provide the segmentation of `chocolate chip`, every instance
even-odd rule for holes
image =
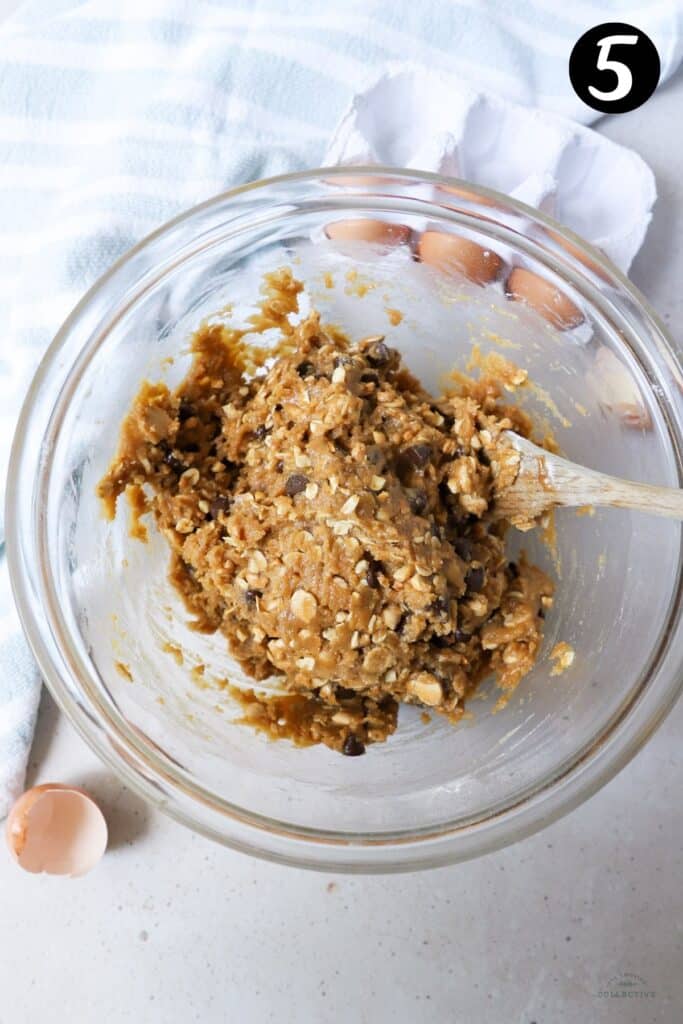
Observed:
[[[173,453],[173,451],[169,449],[163,455],[162,460],[173,472],[179,475],[183,473],[186,467]]]
[[[227,512],[230,506],[230,500],[227,496],[221,495],[212,500],[210,504],[210,510],[209,514],[212,519],[216,519],[220,513]]]
[[[351,734],[345,739],[342,749],[344,755],[353,757],[363,755],[365,752],[365,746],[355,735]]]
[[[477,592],[481,591],[484,585],[485,577],[485,571],[483,567],[477,567],[469,570],[465,577],[465,582],[468,590],[472,592]]]
[[[418,516],[422,515],[428,506],[428,498],[426,493],[422,490],[417,490],[409,497],[409,503],[411,511]]]
[[[379,385],[379,376],[373,372],[369,371],[361,374],[360,381],[365,384],[372,384]]]
[[[386,463],[386,458],[384,452],[379,446],[371,445],[366,449],[366,457],[369,463],[377,469],[383,469]]]
[[[508,571],[511,577],[515,579],[519,577],[519,569],[517,564],[512,560],[508,565]]]
[[[444,422],[441,429],[449,433],[455,422],[455,417],[451,414],[443,411],[432,405],[432,410],[442,416]]]
[[[462,537],[458,537],[453,542],[454,549],[460,558],[466,561],[470,561],[473,553],[473,546],[472,541],[467,538]]]
[[[187,453],[195,454],[200,451],[200,446],[195,443],[188,443],[183,445],[183,451]]]
[[[357,696],[357,692],[352,689],[339,685],[335,687],[334,694],[338,700],[346,700],[355,699]]]
[[[368,349],[367,356],[367,360],[372,366],[376,367],[385,366],[391,359],[392,352],[387,345],[382,342],[377,342]]]
[[[262,591],[254,589],[247,589],[245,592],[245,601],[250,607],[254,607],[258,598],[262,597]]]
[[[370,588],[377,589],[379,586],[379,580],[378,576],[379,572],[383,571],[383,566],[381,562],[370,557],[366,553],[364,557],[369,561],[369,566],[366,572],[365,580]]]
[[[304,491],[309,481],[305,475],[296,473],[289,476],[285,484],[285,495],[292,497],[301,492]]]
[[[297,372],[299,376],[303,379],[314,374],[315,370],[313,364],[309,361],[305,361],[297,366]]]
[[[424,443],[407,447],[400,452],[398,458],[398,469],[400,474],[412,470],[420,472],[427,466],[432,456],[432,449],[430,445]]]
[[[188,402],[184,400],[181,400],[178,411],[178,418],[182,423],[194,415],[195,415],[195,411],[192,405]]]
[[[260,441],[264,439],[270,431],[264,424],[260,424],[253,432],[253,438]]]

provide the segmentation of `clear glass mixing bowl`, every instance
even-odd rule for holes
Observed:
[[[138,245],[95,285],[62,327],[35,377],[16,433],[8,488],[7,541],[14,591],[25,629],[50,690],[84,738],[131,787],[186,825],[243,851],[302,866],[351,871],[389,871],[437,865],[472,857],[520,838],[576,806],[622,768],[662,719],[681,690],[681,528],[678,524],[623,511],[557,515],[558,599],[548,619],[543,657],[503,711],[493,714],[496,693],[488,686],[459,726],[405,709],[396,735],[361,758],[343,758],[322,747],[302,749],[268,739],[230,721],[237,711],[214,678],[241,679],[221,639],[189,631],[186,614],[165,579],[167,553],[157,536],[146,546],[129,539],[124,510],[112,525],[104,520],[94,490],[113,453],[122,417],[143,378],[179,381],[188,366],[187,339],[200,320],[231,305],[238,321],[254,307],[262,273],[289,264],[327,319],[343,325],[352,337],[382,332],[432,390],[454,365],[463,367],[474,344],[504,354],[527,369],[536,387],[522,393],[526,406],[550,425],[566,454],[579,463],[638,480],[680,487],[683,396],[679,362],[660,324],[628,281],[597,252],[536,211],[487,190],[417,172],[349,168],[291,175],[228,192],[181,216]],[[505,271],[486,288],[412,259],[415,240],[426,227],[467,237],[500,255]],[[506,296],[505,281],[515,264],[556,285],[580,312],[581,324],[560,330],[548,316]],[[379,220],[411,230],[390,231],[390,245],[340,240],[331,223],[357,218]],[[548,651],[560,639],[576,648],[575,663],[565,674],[551,678]],[[550,552],[533,535],[520,538],[532,557],[553,569]]]

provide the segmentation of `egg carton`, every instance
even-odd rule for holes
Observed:
[[[581,125],[553,113],[513,103],[491,93],[475,89],[447,74],[403,64],[390,66],[355,97],[336,128],[326,154],[325,165],[378,164],[423,170],[460,178],[500,191],[543,211],[604,252],[625,273],[645,238],[656,196],[655,175],[638,154]]]

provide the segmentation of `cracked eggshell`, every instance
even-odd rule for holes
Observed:
[[[596,351],[589,381],[594,393],[602,405],[620,419],[626,427],[646,430],[652,427],[651,418],[638,386],[630,371],[612,351],[603,345]]]
[[[88,872],[99,862],[107,846],[108,832],[104,815],[89,795],[80,789],[56,783],[47,783],[28,790],[16,801],[9,814],[6,827],[7,841],[11,854],[20,867],[29,872],[78,877]]]

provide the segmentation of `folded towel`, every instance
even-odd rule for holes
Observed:
[[[661,54],[663,79],[674,71],[681,59],[683,14],[677,2],[579,4],[559,10],[551,0],[514,4],[506,0],[461,0],[453,4],[432,0],[357,0],[327,7],[293,0],[216,3],[199,0],[29,0],[0,27],[0,297],[4,316],[0,356],[0,481],[4,484],[9,446],[18,407],[37,362],[63,318],[91,283],[133,243],[181,210],[241,181],[322,164],[332,126],[358,91],[389,62],[409,60],[516,103],[537,106],[587,124],[598,116],[575,96],[567,79],[567,59],[575,40],[588,28],[608,20],[633,21],[650,35]],[[34,724],[40,681],[11,609],[5,560],[0,558],[0,818],[20,788]]]

